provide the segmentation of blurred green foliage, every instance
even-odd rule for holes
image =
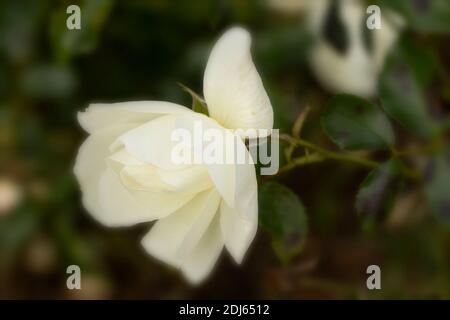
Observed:
[[[337,95],[328,102],[323,119],[324,129],[333,141],[343,149],[351,150],[366,149],[388,149],[395,144],[395,137],[391,126],[386,116],[371,103],[359,97],[348,95]]]

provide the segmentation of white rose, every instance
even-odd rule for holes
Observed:
[[[200,121],[206,125],[225,132],[230,129],[271,129],[273,124],[273,111],[268,97],[251,58],[250,49],[251,37],[243,28],[232,28],[219,39],[212,51],[204,74],[204,93],[209,112],[210,118],[173,103],[156,101],[129,102],[109,104],[93,104],[84,112],[79,114],[79,122],[90,135],[80,148],[74,169],[82,190],[84,205],[96,220],[107,226],[125,226],[157,220],[148,234],[143,238],[142,243],[147,252],[160,260],[180,269],[187,279],[193,283],[200,282],[210,273],[223,248],[227,249],[237,263],[241,262],[256,233],[258,216],[257,197],[257,184],[254,165],[248,164],[174,164],[171,158],[171,151],[174,145],[170,135],[175,128],[191,129],[193,121]],[[238,152],[248,153],[243,141],[239,138],[237,142]]]

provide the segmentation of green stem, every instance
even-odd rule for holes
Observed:
[[[330,151],[300,138],[296,138],[283,134],[279,138],[288,142],[292,146],[301,146],[308,150],[312,150],[316,152],[315,154],[303,156],[303,157],[293,159],[279,170],[279,174],[282,174],[296,167],[320,162],[329,159],[357,164],[370,169],[374,169],[380,166],[381,163],[368,159],[359,157],[353,154]],[[400,168],[402,174],[407,177],[414,180],[421,180],[421,173],[409,168],[405,165],[402,164],[401,169]]]
[[[287,164],[281,168],[280,169],[278,173],[282,174],[289,171],[294,168],[300,166],[307,165],[324,161],[326,159],[321,155],[317,153],[316,154],[308,155],[298,158],[293,159]]]
[[[280,139],[284,140],[294,145],[301,146],[314,151],[323,156],[323,158],[331,159],[342,161],[355,163],[369,168],[374,168],[378,167],[381,163],[367,159],[358,157],[354,155],[350,154],[344,154],[331,151],[325,149],[307,141],[300,138],[294,138],[290,136],[286,135],[280,135]]]
[[[394,149],[392,153],[394,157],[398,158],[405,157],[421,155],[428,155],[433,154],[442,148],[442,142],[440,139],[436,139],[426,145],[410,148],[402,150],[396,150]]]

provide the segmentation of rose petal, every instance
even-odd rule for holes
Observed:
[[[223,200],[220,207],[220,221],[221,231],[225,246],[237,263],[241,263],[248,248],[256,235],[257,227],[257,214],[253,215],[250,219],[244,219],[237,210],[230,208]]]
[[[175,127],[176,116],[172,115],[165,115],[143,124],[121,135],[111,146],[111,151],[120,150],[122,146],[125,147],[126,151],[135,158],[147,163],[166,170],[176,170],[186,168],[189,166],[175,163],[172,158],[172,151],[176,144],[171,138],[172,133]]]
[[[134,101],[136,102],[104,103],[91,104],[84,112],[78,113],[78,119],[81,125],[87,132],[91,133],[104,127],[119,124],[132,123],[136,126],[149,121],[165,114],[175,114],[188,112],[192,112],[190,109],[173,103],[160,101]]]
[[[237,209],[241,215],[250,219],[257,214],[257,183],[255,169],[252,158],[241,138],[236,136],[230,131],[222,127],[214,120],[204,116],[194,116],[190,114],[177,116],[175,127],[181,128],[190,132],[191,136],[195,136],[195,129],[197,121],[201,121],[203,132],[210,129],[217,130],[225,137],[231,136],[233,139],[224,138],[223,140],[225,145],[223,146],[225,154],[232,153],[231,161],[226,163],[205,163],[212,181],[215,186],[222,197],[227,203],[229,207]],[[244,163],[239,162],[245,159]]]
[[[198,284],[205,279],[208,274],[210,274],[219,257],[224,245],[223,242],[220,231],[219,217],[216,215],[207,231],[201,239],[198,245],[186,259],[182,263],[181,269],[187,280],[194,284]]]
[[[162,182],[158,175],[156,173],[156,168],[150,165],[145,165],[143,166],[127,166],[121,169],[119,174],[122,182],[128,189],[140,191],[161,192],[168,191],[172,191],[175,189],[170,186]]]
[[[260,77],[253,63],[250,51],[251,39],[249,33],[241,28],[236,27],[227,31],[216,43],[210,55],[205,71],[203,89],[210,116],[226,128],[237,129],[271,129],[273,125],[273,112],[271,104]]]
[[[98,183],[102,174],[107,168],[105,159],[109,156],[109,145],[119,136],[124,132],[130,129],[130,126],[126,125],[122,125],[120,126],[115,126],[98,130],[87,138],[80,147],[76,159],[74,169],[74,173],[78,180],[82,191],[82,200],[83,204],[88,211],[93,212],[99,211],[98,194]]]
[[[220,201],[220,197],[214,189],[210,189],[199,194],[188,203],[177,211],[162,219],[157,222],[146,236],[142,240],[142,244],[148,253],[156,258],[172,265],[176,267],[180,267],[184,258],[189,255],[193,248],[198,242],[209,226],[211,221],[218,209]]]
[[[213,186],[212,182],[207,171],[206,167],[199,165],[193,165],[184,169],[176,170],[171,170],[157,169],[156,172],[162,182],[168,185],[175,191],[184,191],[199,192],[204,190]]]
[[[143,222],[147,222],[163,218],[175,211],[191,200],[195,195],[195,193],[189,193],[155,192],[147,192],[127,189],[121,182],[118,175],[109,167],[102,175],[98,184],[98,190],[99,206],[98,210],[92,210],[91,213],[97,220],[106,225],[111,226],[128,226]]]

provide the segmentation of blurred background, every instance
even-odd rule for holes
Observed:
[[[16,1],[2,0],[0,4],[0,298],[114,299],[257,298],[307,299],[312,298],[386,299],[401,298],[450,299],[450,168],[447,150],[450,106],[450,1],[444,0],[355,1],[365,6],[374,3],[398,18],[398,38],[382,58],[392,62],[368,69],[365,75],[381,81],[380,88],[402,108],[417,108],[404,127],[400,111],[392,114],[398,147],[424,150],[406,160],[425,174],[424,182],[398,180],[385,184],[355,207],[358,190],[369,172],[366,168],[333,161],[297,168],[271,179],[285,186],[298,202],[307,219],[300,222],[301,232],[273,231],[267,221],[276,210],[262,200],[263,222],[242,266],[236,266],[227,254],[223,254],[210,278],[201,287],[191,288],[178,273],[147,255],[140,245],[140,239],[149,229],[149,224],[126,228],[108,229],[95,222],[81,206],[79,187],[72,172],[78,148],[86,136],[76,121],[76,114],[92,102],[112,102],[138,100],[163,100],[191,106],[191,99],[177,83],[182,83],[201,94],[203,73],[211,46],[226,28],[237,24],[247,27],[253,34],[253,57],[274,108],[277,128],[289,134],[297,117],[308,105],[311,109],[302,132],[303,137],[331,150],[338,149],[322,130],[321,116],[328,99],[336,92],[358,93],[359,89],[339,88],[339,83],[361,82],[350,75],[336,73],[339,68],[328,64],[341,63],[356,70],[373,60],[350,55],[353,41],[341,10],[332,7],[341,1],[316,1],[327,5],[324,18],[318,22],[320,32],[310,27],[306,0],[252,1],[248,0],[218,1],[124,1],[104,0],[68,1],[32,0]],[[73,264],[80,265],[82,272],[82,290],[68,290],[66,286],[66,267]],[[338,51],[342,61],[332,56],[323,61],[311,59],[310,53],[322,40]],[[368,290],[366,268],[373,264],[380,265],[382,273],[382,290]],[[81,7],[81,30],[68,30],[66,7],[75,3]],[[393,78],[388,70],[396,61],[405,62],[412,72],[396,69]],[[339,78],[333,83],[324,83],[323,66]],[[387,158],[384,152],[363,152],[364,156],[380,160]],[[367,98],[379,106],[381,93],[375,89]],[[441,128],[435,134],[427,134],[423,129],[428,126]],[[370,39],[367,47],[382,45]],[[427,109],[419,109],[417,100]],[[267,190],[259,197],[269,197]]]

